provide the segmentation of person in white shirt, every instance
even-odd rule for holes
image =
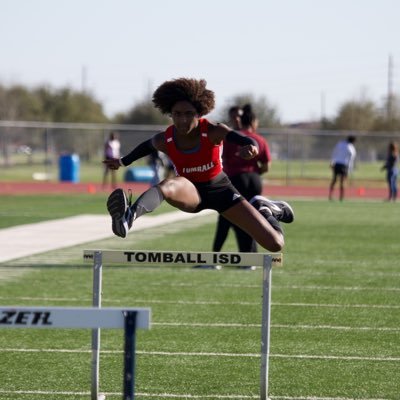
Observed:
[[[117,158],[120,158],[120,142],[116,133],[111,131],[109,138],[104,145],[104,159],[109,160]],[[103,181],[103,188],[105,188],[107,181],[107,177],[110,172],[111,178],[111,185],[114,190],[117,187],[116,170],[112,169],[107,165],[104,166]]]
[[[337,143],[333,150],[331,160],[331,167],[333,172],[333,176],[330,184],[329,193],[329,200],[332,200],[334,188],[338,178],[339,178],[340,190],[339,199],[342,201],[344,198],[344,184],[347,177],[352,171],[354,167],[354,162],[356,155],[356,150],[354,146],[356,139],[354,136],[349,136],[346,140],[342,140]]]

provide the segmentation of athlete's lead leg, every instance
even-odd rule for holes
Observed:
[[[133,221],[142,215],[153,211],[165,200],[173,206],[187,212],[193,212],[200,202],[200,197],[194,185],[188,179],[181,177],[175,177],[173,178],[164,180],[157,185],[153,186],[142,194],[132,205],[131,202],[131,196],[128,198],[122,189],[118,188],[112,192],[107,201],[107,207],[112,219],[112,229],[115,235],[125,238],[132,225]]]

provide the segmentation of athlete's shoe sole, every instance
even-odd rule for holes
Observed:
[[[290,223],[294,221],[294,212],[291,206],[286,202],[281,200],[275,201],[270,200],[262,196],[258,195],[251,198],[250,202],[256,209],[260,211],[264,209],[265,210],[269,210],[271,213],[278,221],[286,223]]]
[[[128,207],[128,201],[126,195],[122,189],[115,189],[110,195],[107,201],[107,208],[110,215],[112,219],[112,230],[114,234],[120,237],[125,238],[129,232],[128,222],[125,217],[126,212]]]

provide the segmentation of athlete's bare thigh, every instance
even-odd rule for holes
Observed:
[[[183,211],[188,212],[194,212],[197,206],[199,205],[201,200],[198,192],[195,186],[188,179],[179,176],[163,180],[159,185],[160,190],[163,194],[166,201],[173,206]]]

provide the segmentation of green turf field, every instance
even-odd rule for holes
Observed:
[[[263,178],[277,182],[295,184],[313,184],[326,186],[331,178],[332,172],[329,166],[329,160],[274,160],[270,171]],[[32,181],[34,172],[43,173],[48,173],[50,181],[57,182],[59,178],[59,168],[57,164],[47,165],[39,161],[32,164],[21,163],[16,160],[16,164],[11,166],[2,168],[1,181],[8,182],[26,182]],[[374,162],[358,162],[353,174],[350,178],[355,185],[359,185],[377,187],[386,187],[385,173],[381,171],[382,161]],[[103,167],[99,158],[90,162],[82,161],[79,167],[79,174],[80,182],[87,183],[98,183],[102,182]],[[122,182],[125,171],[121,169],[117,173],[118,179]],[[145,161],[142,160],[134,163],[135,166],[145,165]]]
[[[107,212],[105,205],[109,193],[104,192],[96,194],[65,194],[46,195],[0,196],[0,229],[17,225],[34,223],[46,220],[68,217],[79,214],[106,214]],[[171,209],[167,204],[163,204],[160,208],[154,211],[154,215]]]
[[[325,201],[292,201],[296,214],[296,223],[285,226],[284,268],[273,270],[270,372],[269,379],[271,399],[294,400],[400,399],[400,260],[398,229],[400,222],[399,205],[369,201],[329,202]],[[137,338],[137,399],[259,399],[262,273],[225,268],[221,271],[195,270],[189,267],[114,266],[104,266],[103,283],[103,306],[130,306],[151,307],[153,325],[151,331],[139,331]],[[88,248],[210,251],[215,225],[214,218],[207,216],[204,220],[188,221],[141,232],[124,240],[114,238],[0,264],[0,305],[91,306],[92,274],[90,265],[82,262],[82,249]],[[4,330],[0,330],[0,399],[88,399],[90,388],[90,331],[74,330]],[[89,212],[104,213],[102,195],[38,196],[2,199],[2,227]],[[122,331],[102,330],[101,392],[107,392],[109,398],[120,398],[122,383]],[[236,251],[232,232],[224,250]],[[26,218],[17,215],[22,208]],[[167,205],[159,211],[172,210]]]

